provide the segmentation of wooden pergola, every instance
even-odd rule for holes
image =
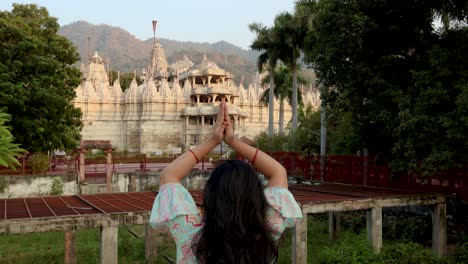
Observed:
[[[0,235],[33,233],[38,232],[65,231],[65,263],[76,263],[76,230],[82,229],[101,228],[101,246],[100,263],[117,263],[117,231],[119,226],[146,225],[145,254],[147,261],[153,260],[157,254],[156,231],[148,226],[149,214],[157,192],[132,192],[130,193],[110,193],[104,194],[0,199]],[[307,214],[329,212],[329,230],[331,238],[335,237],[339,223],[336,216],[336,212],[359,210],[367,210],[367,229],[368,239],[375,251],[380,251],[382,244],[382,208],[389,207],[415,205],[426,205],[432,207],[432,249],[439,257],[446,253],[446,199],[444,195],[401,190],[366,187],[340,184],[319,183],[315,185],[296,185],[289,188],[300,205],[304,217],[295,227],[292,233],[292,263],[307,263]],[[202,198],[202,191],[190,191],[196,203],[201,206]]]

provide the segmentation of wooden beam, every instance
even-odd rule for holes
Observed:
[[[94,214],[75,216],[52,217],[4,220],[0,221],[0,235],[22,234],[43,232],[60,231],[65,231],[72,227],[78,230],[83,229],[88,229],[111,226],[120,226],[143,225],[148,223],[150,211],[140,212],[114,214]]]
[[[296,264],[307,264],[307,214],[303,213],[303,219],[296,224],[291,233],[292,237],[291,244],[291,263]]]
[[[396,197],[388,198],[373,198],[357,199],[345,201],[314,202],[302,203],[303,212],[308,213],[323,213],[331,211],[343,211],[366,210],[377,206],[380,207],[406,206],[411,205],[431,205],[445,202],[445,196],[438,194],[433,194],[429,195],[406,196],[395,198]]]
[[[367,231],[368,239],[372,247],[376,252],[380,252],[380,251],[382,247],[382,208],[380,207],[373,207],[366,212],[366,219]]]
[[[446,222],[446,203],[440,203],[433,206],[432,211],[432,249],[434,253],[438,256],[442,256],[446,254],[447,239]]]

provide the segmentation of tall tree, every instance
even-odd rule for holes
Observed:
[[[300,50],[302,49],[307,31],[306,22],[306,17],[301,15],[302,13],[298,12],[294,15],[287,12],[283,12],[276,16],[274,25],[274,29],[277,33],[279,37],[280,54],[280,58],[291,70],[293,78],[292,79],[292,120],[291,131],[293,132],[297,129],[298,123],[298,88],[297,84],[298,78],[297,76],[299,67],[298,62],[300,55]]]
[[[466,98],[468,61],[462,44],[467,38],[467,27],[468,1],[422,1],[412,0],[402,1],[354,0],[350,1],[332,0],[312,1],[300,1],[311,10],[309,18],[311,22],[304,50],[306,61],[315,68],[321,83],[333,88],[327,96],[331,108],[339,108],[349,113],[353,129],[358,136],[361,146],[372,154],[391,158],[393,168],[399,171],[411,169],[421,169],[425,171],[433,171],[433,167],[445,167],[467,162],[468,147],[466,143],[468,139],[466,119]],[[443,14],[451,19],[443,29],[435,27],[434,20]]]
[[[279,57],[280,50],[279,49],[278,38],[277,40],[278,34],[271,28],[269,28],[259,23],[253,23],[249,25],[249,29],[257,35],[250,47],[254,50],[263,52],[259,56],[257,65],[260,72],[262,72],[264,65],[268,65],[268,71],[270,76],[269,91],[269,112],[268,135],[271,141],[274,134],[274,90],[275,86],[274,79],[274,70],[277,64]]]
[[[275,86],[274,93],[275,97],[279,100],[280,107],[279,108],[279,116],[278,127],[279,125],[278,133],[283,136],[284,132],[284,104],[286,100],[291,106],[292,104],[293,93],[292,84],[293,76],[291,70],[283,65],[279,65],[274,72],[274,80]],[[261,97],[260,101],[266,104],[268,104],[270,90],[266,89]],[[268,75],[261,81],[264,86],[270,82],[270,76]],[[307,84],[306,80],[300,76],[298,76],[298,84]],[[298,90],[298,97],[299,105],[302,105],[302,94]]]
[[[50,17],[47,9],[31,4],[26,5],[14,4],[11,12],[7,11],[0,12],[0,110],[7,112],[12,116],[11,127],[17,142],[29,151],[45,151],[55,149],[72,149],[76,147],[80,139],[81,113],[71,102],[75,97],[75,88],[80,84],[80,71],[72,66],[75,62],[79,60],[79,56],[74,46],[64,37],[57,35],[59,25],[56,18]]]

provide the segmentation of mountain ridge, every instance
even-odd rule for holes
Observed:
[[[86,63],[96,50],[105,60],[107,64],[110,59],[110,66],[112,70],[118,70],[124,72],[133,72],[135,69],[139,74],[142,69],[147,67],[150,62],[153,39],[141,40],[129,32],[119,27],[103,24],[95,25],[82,20],[60,27],[59,34],[67,38],[76,46],[81,58],[81,62]],[[238,83],[243,79],[243,85],[247,86],[250,82],[257,69],[256,64],[259,52],[247,50],[223,40],[212,43],[204,42],[180,41],[162,38],[158,38],[165,51],[169,65],[185,55],[195,63],[200,62],[204,54],[211,60],[215,62],[220,67],[232,73],[234,77],[234,81]]]

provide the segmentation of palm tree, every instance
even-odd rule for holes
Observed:
[[[297,129],[298,123],[298,90],[297,85],[298,79],[297,74],[299,66],[298,65],[298,60],[300,56],[300,50],[302,49],[308,28],[307,27],[307,21],[304,16],[298,15],[293,15],[287,12],[276,15],[274,27],[280,39],[280,60],[284,62],[291,70],[292,74],[292,101],[291,105],[292,109],[292,121],[291,132],[293,132]],[[294,133],[290,134],[294,136]]]
[[[291,70],[283,65],[281,65],[275,69],[274,74],[274,82],[275,84],[274,95],[279,101],[280,106],[279,113],[279,134],[282,135],[284,134],[284,102],[286,99],[290,105],[292,101],[292,79],[293,79]],[[268,100],[270,89],[264,91],[260,101],[268,105]],[[262,81],[262,85],[265,85],[270,82],[270,75],[265,77]],[[298,76],[298,83],[303,84],[307,84],[306,80],[300,76]],[[299,104],[302,105],[302,96],[298,90],[298,96]]]
[[[269,84],[269,112],[268,135],[270,140],[272,139],[274,132],[274,88],[275,84],[273,75],[279,56],[279,43],[276,38],[278,34],[277,34],[273,28],[269,28],[265,26],[260,23],[253,23],[249,25],[249,29],[257,35],[256,39],[253,42],[250,47],[255,50],[263,52],[258,57],[257,65],[260,72],[262,72],[264,65],[268,65],[268,70],[270,75]]]

